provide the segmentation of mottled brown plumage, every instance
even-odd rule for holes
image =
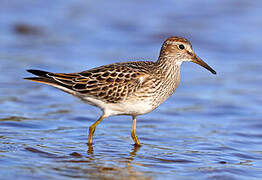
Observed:
[[[90,104],[98,107],[103,110],[103,114],[96,123],[91,126],[89,130],[89,144],[91,144],[95,127],[106,117],[114,115],[129,115],[133,116],[133,124],[132,137],[135,142],[135,144],[140,145],[136,135],[136,116],[150,112],[160,105],[163,102],[175,91],[180,81],[180,66],[183,61],[191,61],[201,65],[215,74],[216,72],[197,56],[193,52],[191,43],[186,39],[179,37],[170,37],[163,43],[158,61],[154,62],[148,61],[141,61],[120,63],[116,63],[95,68],[85,71],[77,73],[54,73],[37,70],[28,70],[28,71],[40,77],[25,78],[26,79],[51,85],[80,98]]]

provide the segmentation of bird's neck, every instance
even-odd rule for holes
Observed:
[[[174,59],[169,57],[160,57],[156,63],[156,69],[154,69],[154,73],[157,74],[160,82],[156,84],[160,84],[160,88],[158,88],[158,93],[156,93],[155,98],[157,100],[154,105],[156,107],[163,102],[170,96],[174,93],[175,89],[178,87],[180,80],[180,67],[181,63],[175,63],[174,65]]]
[[[176,60],[172,57],[159,57],[158,61],[156,62],[157,64],[157,66],[162,76],[166,77],[167,79],[174,80],[180,77],[180,66],[182,62],[183,61],[178,61]]]

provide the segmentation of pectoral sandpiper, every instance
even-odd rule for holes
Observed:
[[[167,99],[175,90],[179,84],[180,80],[180,66],[183,61],[191,61],[202,66],[215,74],[217,73],[195,54],[190,43],[187,39],[180,37],[170,37],[163,43],[158,60],[156,62],[148,61],[142,61],[118,63],[110,64],[77,73],[55,73],[38,70],[27,70],[27,71],[39,77],[24,78],[25,79],[47,84],[55,87],[73,95],[83,100],[89,104],[99,107],[104,112],[95,123],[90,126],[89,131],[88,144],[92,144],[93,135],[96,127],[104,118],[116,115],[129,115],[133,117],[133,123],[131,135],[136,145],[141,145],[136,134],[136,124],[137,116],[151,112]]]

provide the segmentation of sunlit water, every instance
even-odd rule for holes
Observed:
[[[262,78],[261,41],[262,43],[261,1],[230,0],[212,1],[165,1],[160,4],[156,1],[71,1],[20,1],[16,0],[1,4],[0,33],[0,172],[0,179],[63,179],[86,178],[121,179],[239,179],[262,179],[262,107],[261,86]],[[87,146],[87,129],[102,114],[99,110],[51,87],[25,81],[23,77],[31,76],[24,69],[35,68],[57,72],[75,72],[110,63],[134,60],[156,60],[163,40],[172,35],[181,35],[190,39],[197,54],[207,62],[219,73],[215,76],[199,66],[191,63],[182,64],[182,80],[179,87],[171,98],[150,114],[138,117],[137,134],[143,144],[141,148],[134,147],[130,134],[132,122],[131,117],[125,116],[111,117],[104,120],[96,129],[93,148]]]

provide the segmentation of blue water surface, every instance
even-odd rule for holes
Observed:
[[[262,62],[261,53],[262,31],[261,15],[262,1],[256,0],[250,1],[242,0],[196,1],[192,0],[178,1],[138,1],[108,1],[104,0],[90,1],[13,0],[2,2],[0,8],[0,127],[0,179],[151,179],[190,179],[257,180],[262,179],[262,83]],[[106,119],[97,127],[92,148],[87,145],[87,129],[101,114],[100,110],[54,88],[22,80],[30,75],[24,70],[34,68],[57,72],[78,72],[109,63],[139,60],[157,60],[162,42],[168,37],[173,35],[186,37],[191,41],[196,54],[204,60],[218,72],[216,76],[195,64],[186,62],[182,65],[180,86],[170,98],[152,113],[138,117],[137,132],[143,147],[135,147],[131,138],[132,118],[127,116],[110,117]]]

